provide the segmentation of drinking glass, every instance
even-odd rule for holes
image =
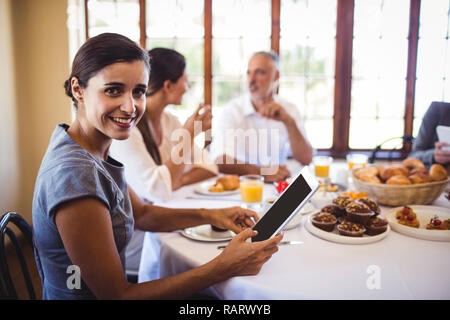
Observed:
[[[314,156],[313,158],[313,162],[315,170],[315,176],[319,178],[328,178],[330,174],[330,167],[333,161],[333,158],[328,156]]]
[[[361,167],[365,167],[368,162],[368,156],[364,154],[355,153],[351,153],[346,156],[346,158],[350,172],[354,168]]]
[[[245,175],[240,177],[240,185],[241,199],[243,203],[242,206],[244,208],[256,211],[260,210],[262,206],[263,192],[263,188],[264,180],[262,176],[258,175]]]

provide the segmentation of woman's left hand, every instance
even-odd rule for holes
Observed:
[[[259,217],[256,212],[250,210],[244,209],[238,206],[233,207],[220,209],[211,209],[210,223],[216,227],[223,229],[231,230],[237,234],[238,233],[247,228],[251,228],[259,219]]]

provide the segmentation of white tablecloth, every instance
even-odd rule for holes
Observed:
[[[369,244],[359,245],[340,244],[323,240],[309,233],[305,228],[306,215],[297,228],[285,231],[284,240],[299,240],[305,243],[300,245],[280,246],[278,251],[262,268],[257,276],[235,277],[206,289],[205,292],[221,299],[450,299],[450,242],[442,242],[423,240],[410,237],[392,231],[381,241]],[[139,282],[151,280],[176,274],[201,265],[221,253],[217,246],[225,243],[195,241],[184,237],[179,232],[161,233],[152,233],[146,232],[139,273]],[[199,197],[194,193],[192,185],[176,191],[172,200],[164,205],[175,208],[188,207],[194,208],[201,207],[215,208],[238,205],[239,202],[227,201],[187,199],[187,197]],[[433,205],[450,208],[450,202],[442,195]],[[274,186],[266,185],[264,191],[265,198],[274,193]],[[239,199],[239,194],[225,198]],[[390,208],[382,207],[382,215]]]

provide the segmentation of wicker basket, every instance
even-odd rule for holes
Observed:
[[[355,172],[360,169],[355,169],[353,172],[353,176],[354,184],[358,191],[367,193],[369,197],[375,198],[379,204],[391,206],[400,206],[418,204],[428,204],[436,200],[445,189],[450,179],[428,183],[407,185],[390,185],[365,182],[358,179],[354,176]]]

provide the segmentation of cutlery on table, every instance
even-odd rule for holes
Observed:
[[[277,245],[293,245],[304,244],[304,242],[302,241],[282,241]],[[223,249],[227,246],[225,245],[221,245],[223,246],[218,246],[217,249]]]

